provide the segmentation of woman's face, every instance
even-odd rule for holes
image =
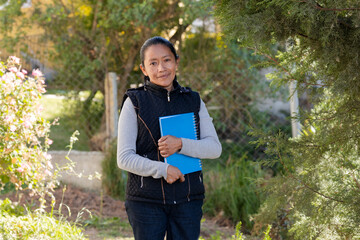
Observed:
[[[164,45],[160,44],[155,44],[157,45],[152,45],[145,50],[144,57],[144,65],[139,65],[144,75],[149,77],[151,82],[168,90],[171,91],[173,87],[173,83],[178,65],[178,60],[176,60],[174,55],[168,47]]]

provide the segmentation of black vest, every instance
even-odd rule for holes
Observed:
[[[198,138],[200,135],[199,130],[200,118],[199,120],[200,101],[200,97],[198,93],[193,91],[189,88],[181,87],[175,79],[174,82],[174,89],[170,93],[165,89],[146,80],[145,86],[134,89],[129,89],[126,93],[123,102],[128,96],[134,105],[137,116],[138,132],[136,147],[136,153],[142,156],[155,161],[164,161],[164,158],[159,154],[157,143],[160,137],[159,117],[184,113],[194,112],[195,116],[198,133]],[[163,178],[157,179],[150,177],[143,177],[129,172],[128,177],[126,195],[128,200],[144,201],[167,204],[175,204],[196,199],[204,199],[204,186],[201,171],[185,175],[185,182],[176,181],[174,184],[168,184]]]

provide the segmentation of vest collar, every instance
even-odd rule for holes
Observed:
[[[144,85],[145,90],[149,90],[155,93],[162,94],[167,94],[168,91],[166,89],[151,82],[149,81],[151,80],[145,80],[145,87]],[[174,89],[171,92],[171,93],[180,91],[183,88],[180,85],[177,80],[177,79],[176,75],[173,81],[173,85]]]

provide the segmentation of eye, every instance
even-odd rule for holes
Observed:
[[[171,60],[172,59],[169,58],[165,59],[165,62],[170,62]]]
[[[150,62],[150,65],[155,66],[157,63],[158,62]]]

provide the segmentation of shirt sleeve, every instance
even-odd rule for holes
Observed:
[[[179,153],[185,155],[202,159],[212,159],[220,157],[222,151],[222,147],[217,135],[215,128],[212,121],[213,120],[210,116],[204,103],[201,99],[201,104],[199,113],[200,123],[200,140],[196,140],[181,138],[182,142],[182,148]]]
[[[120,114],[118,125],[117,157],[117,161],[118,167],[129,172],[142,176],[151,176],[155,178],[167,177],[167,168],[169,164],[162,162],[158,161],[154,161],[136,154],[136,141],[138,132],[137,117],[134,107],[130,99],[128,97],[124,103],[123,107]]]

